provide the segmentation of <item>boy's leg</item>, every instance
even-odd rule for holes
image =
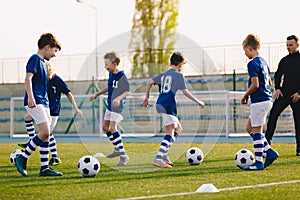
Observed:
[[[124,166],[128,163],[129,159],[128,155],[126,154],[124,146],[122,137],[120,133],[117,129],[117,127],[118,123],[122,121],[123,117],[120,113],[113,112],[108,110],[106,110],[104,118],[104,122],[103,129],[106,133],[109,139],[113,145],[114,147],[114,152],[106,156],[109,158],[120,157],[120,162],[119,160],[118,166]]]
[[[103,127],[103,131],[107,133],[106,134],[111,143],[113,144],[114,150],[111,154],[107,155],[108,158],[113,158],[118,157],[122,154],[121,153],[117,145],[116,144],[116,139],[117,135],[115,134],[115,138],[112,134],[116,132],[117,128],[117,123],[109,120],[104,120]]]
[[[27,175],[26,167],[28,158],[35,149],[42,144],[43,141],[48,142],[49,138],[50,130],[49,124],[50,120],[50,116],[49,109],[41,105],[37,105],[36,107],[32,108],[25,107],[27,111],[35,120],[38,126],[39,130],[39,134],[34,137],[26,148],[24,153],[16,158],[15,161],[17,169],[23,176]],[[45,169],[42,174],[40,171],[40,176],[60,176],[63,174],[59,172],[54,172],[54,171],[50,169]],[[43,153],[42,157],[44,158],[48,157],[49,152],[48,150],[48,154],[47,151]],[[43,162],[47,163],[47,161],[43,159]],[[46,144],[43,146],[46,147]],[[43,165],[45,164],[40,164]]]
[[[32,153],[42,142],[42,140],[36,135],[29,143],[26,148],[24,152],[20,155],[15,158],[15,161],[17,169],[23,176],[26,176],[27,174],[26,168],[27,164],[27,161],[29,157]]]
[[[168,135],[165,135],[160,145],[160,147],[154,160],[152,163],[153,166],[165,168],[171,168],[172,166],[168,164],[166,164],[163,160],[163,156],[167,155],[167,151],[172,139],[172,136],[167,134]]]
[[[264,148],[264,152],[266,152],[266,158],[264,164],[264,168],[268,167],[270,165],[279,157],[279,153],[272,149],[272,148],[269,144],[265,137],[263,135],[262,138],[263,136]]]
[[[113,158],[119,156],[120,156],[120,160],[118,164],[118,166],[123,166],[127,164],[129,160],[129,158],[126,153],[125,150],[123,140],[121,135],[119,131],[113,128],[110,128],[108,134],[110,131],[111,135],[110,134],[109,138],[112,143],[114,147],[114,152],[106,156],[109,158]],[[110,123],[110,127],[113,126],[113,127],[117,127],[117,123],[112,121]],[[116,132],[113,132],[114,131]]]
[[[169,144],[170,145],[166,147],[166,153],[167,154],[163,155],[162,160],[167,164],[173,166],[173,163],[170,159],[168,155],[168,152],[172,145],[176,140],[178,136],[178,133],[176,132],[174,132],[174,134]]]
[[[24,152],[24,153],[17,157],[16,158],[15,162],[18,170],[23,176],[26,176],[27,174],[26,170],[27,160],[34,150],[43,143],[43,141],[48,139],[49,135],[47,137],[47,135],[49,132],[49,126],[48,122],[44,122],[38,125],[40,131],[39,134],[34,137],[29,143]]]
[[[60,161],[57,151],[56,142],[54,135],[51,133],[50,135],[49,144],[51,155],[52,157],[49,162],[49,166],[53,166],[58,165],[61,163],[61,159]]]
[[[263,156],[262,158],[264,146],[263,137],[264,136],[260,133],[254,133],[252,138],[253,138],[254,149],[255,159],[256,159],[255,163],[251,166],[247,166],[243,169],[246,170],[262,170],[264,169],[263,160]]]
[[[30,139],[31,141],[35,135],[34,121],[30,115],[28,114],[27,113],[24,117],[24,121],[26,129],[26,131],[29,137],[29,141],[26,143],[18,144],[18,146],[20,146],[22,148],[26,148],[29,143]]]
[[[57,151],[56,141],[54,135],[53,136],[52,132],[56,125],[58,120],[59,116],[51,116],[50,133],[49,145],[51,154],[51,158],[49,162],[49,166],[53,166],[58,165],[62,162],[61,161],[59,158]]]
[[[40,160],[41,166],[40,170],[41,172],[46,170],[50,168],[48,167],[49,161],[49,143],[48,141],[44,142],[44,141],[39,145],[40,149]]]

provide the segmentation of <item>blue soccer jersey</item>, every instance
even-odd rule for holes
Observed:
[[[49,81],[48,94],[50,111],[50,115],[53,116],[58,116],[60,115],[61,103],[61,94],[63,94],[67,95],[70,91],[69,87],[67,85],[62,79],[62,78],[55,74],[54,78],[50,80]]]
[[[251,103],[255,103],[265,101],[272,100],[272,94],[269,83],[270,77],[270,70],[268,65],[266,61],[261,57],[255,57],[254,59],[249,62],[247,66],[248,68],[249,79],[248,82],[248,87],[250,87],[251,83],[251,78],[254,77],[258,77],[259,83],[259,87],[255,92],[250,95],[251,99]]]
[[[41,104],[48,109],[49,105],[47,92],[48,86],[48,74],[44,59],[42,59],[39,55],[35,54],[30,57],[30,58],[26,66],[26,73],[33,73],[34,75],[32,78],[32,90],[34,98],[35,98],[36,104]],[[24,106],[28,106],[28,96],[26,90],[25,92],[24,102]]]
[[[115,74],[111,72],[109,73],[108,86],[108,94],[107,105],[108,103],[107,109],[114,112],[121,113],[125,105],[125,98],[120,101],[120,106],[118,107],[112,107],[112,100],[124,93],[124,92],[129,91],[130,91],[130,87],[129,82],[124,72],[125,71],[120,71],[116,74]]]
[[[169,70],[154,77],[152,79],[155,83],[161,85],[160,89],[160,93],[156,103],[156,108],[158,113],[164,113],[172,115],[177,116],[177,109],[175,97],[177,91],[180,90],[187,89],[186,84],[184,76],[179,72],[174,69],[169,69]]]

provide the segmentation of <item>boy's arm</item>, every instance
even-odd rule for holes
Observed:
[[[32,77],[35,75],[32,73],[26,73],[25,80],[25,89],[27,93],[28,97],[28,106],[29,108],[33,108],[37,105],[36,104],[33,94],[32,87],[32,81],[31,83]]]
[[[248,100],[250,94],[254,93],[259,87],[259,82],[258,77],[255,76],[251,78],[251,84],[250,86],[242,98],[241,101],[242,104],[247,104]]]
[[[120,105],[120,101],[129,95],[130,95],[130,91],[126,91],[119,96],[114,99],[113,98],[112,105],[114,107],[118,107]]]
[[[182,91],[184,95],[196,103],[203,108],[204,108],[205,104],[204,102],[199,100],[192,94],[187,90],[189,89],[183,89]]]
[[[107,92],[108,90],[108,86],[107,86],[100,91],[90,97],[90,101],[93,101],[94,100],[99,96]]]
[[[76,116],[81,117],[82,117],[83,113],[82,112],[78,107],[74,98],[74,97],[71,92],[68,92],[67,95],[66,95],[70,102],[74,108]]]
[[[149,103],[150,93],[152,87],[154,83],[155,82],[151,79],[150,79],[147,84],[146,87],[146,96],[143,102],[143,106],[146,107],[148,107]]]

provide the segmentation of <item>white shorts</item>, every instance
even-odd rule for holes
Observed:
[[[51,116],[50,132],[52,132],[56,125],[58,120],[59,116]]]
[[[182,127],[177,117],[176,116],[163,113],[161,113],[162,115],[163,125],[166,126],[173,124],[174,124],[174,128],[179,130],[177,131],[180,132],[182,131]]]
[[[35,108],[30,108],[27,106],[25,106],[25,108],[27,112],[34,120],[37,125],[38,125],[42,123],[47,122],[49,124],[51,123],[50,110],[50,109],[45,107],[41,104],[39,104],[34,107]]]
[[[261,102],[250,104],[250,114],[251,126],[254,127],[262,126],[265,124],[267,115],[270,111],[272,107],[272,101],[265,101]]]
[[[118,123],[122,121],[123,120],[123,116],[120,114],[115,112],[109,111],[111,110],[106,109],[104,117],[104,120],[117,122]]]

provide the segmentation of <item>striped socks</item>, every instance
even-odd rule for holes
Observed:
[[[42,142],[39,147],[40,147],[40,159],[41,167],[40,171],[43,171],[49,168],[48,166],[49,162],[49,142]]]
[[[30,139],[30,141],[26,148],[24,153],[20,156],[21,158],[28,159],[28,158],[37,147],[40,146],[40,145],[43,141],[39,139],[38,135],[36,135],[36,137],[35,135],[31,141]]]
[[[25,120],[25,122],[26,130],[29,136],[29,139],[32,140],[35,135],[34,121],[32,120]]]
[[[254,148],[254,152],[256,160],[256,162],[263,163],[263,154],[264,146],[263,135],[260,133],[257,133],[253,134],[253,140]]]
[[[169,135],[165,135],[162,141],[158,152],[155,158],[156,159],[163,159],[161,158],[165,155],[167,155],[167,153],[171,143],[173,143],[170,141],[174,140],[171,138],[173,137]]]
[[[49,145],[52,157],[53,158],[57,159],[59,158],[58,155],[56,145],[56,141],[54,136],[52,133],[50,134]]]
[[[172,145],[176,140],[178,136],[178,133],[176,132],[174,132],[174,137],[172,137],[171,141],[170,141],[168,146],[166,148],[166,154],[164,155],[167,155],[169,150]]]
[[[106,132],[107,136],[112,143],[114,147],[115,151],[119,151],[120,153],[120,155],[126,155],[123,142],[121,135],[120,135],[119,131],[114,132],[116,133]]]

